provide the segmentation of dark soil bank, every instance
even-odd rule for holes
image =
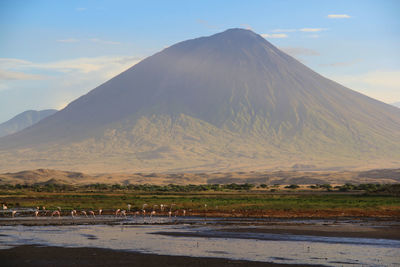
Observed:
[[[182,256],[170,256],[130,252],[96,248],[71,248],[53,247],[31,246],[20,246],[10,249],[0,250],[0,266],[55,266],[59,267],[64,266],[129,266],[152,267],[164,267],[168,266],[185,267],[213,267],[236,266],[240,267],[283,266],[305,266],[303,265],[291,265],[249,261],[233,260],[218,258],[201,258]]]

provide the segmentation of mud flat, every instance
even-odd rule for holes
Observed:
[[[305,265],[283,264],[236,260],[232,260],[220,258],[210,258],[179,256],[172,256],[148,254],[97,248],[73,248],[38,246],[31,246],[20,246],[4,250],[0,250],[0,256],[3,266],[113,266],[117,265],[122,266],[136,266],[149,267],[172,266],[213,267],[233,266],[254,267],[269,266],[273,267],[284,266],[303,266]]]
[[[0,262],[6,266],[108,266],[119,265],[142,266],[294,266],[322,265],[327,266],[395,266],[400,256],[399,221],[393,220],[349,218],[345,220],[319,219],[232,218],[166,217],[130,217],[123,219],[107,215],[95,222],[89,218],[84,218],[76,225],[71,224],[71,218],[45,218],[41,220],[29,219],[36,224],[25,224],[21,222],[17,225],[2,225],[0,237],[0,258],[5,260]],[[49,221],[58,221],[57,225],[48,225]]]

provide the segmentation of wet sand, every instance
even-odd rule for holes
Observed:
[[[323,223],[318,223],[308,219],[306,223],[299,223],[288,220],[277,221],[259,220],[242,220],[239,218],[234,218],[227,220],[220,220],[213,221],[213,218],[209,218],[206,224],[224,226],[217,230],[221,232],[246,233],[288,234],[293,235],[303,235],[333,237],[366,238],[371,238],[400,240],[400,221],[374,220],[375,221],[351,219],[346,222],[340,220],[336,221],[330,220]],[[199,217],[181,219],[162,217],[157,217],[153,220],[148,217],[144,219],[142,217],[126,219],[122,217],[106,216],[92,218],[86,218],[82,217],[73,219],[70,217],[47,217],[31,218],[27,217],[13,218],[9,218],[0,220],[0,226],[12,226],[16,225],[35,226],[62,225],[111,225],[115,224],[134,225],[163,224],[165,225],[176,224],[187,224],[196,225],[206,223],[203,219]],[[173,236],[190,236],[207,237],[202,233],[180,233],[169,232],[161,234]]]
[[[384,227],[357,226],[347,225],[344,226],[340,225],[292,225],[274,225],[272,226],[265,226],[258,228],[232,228],[224,229],[221,231],[232,232],[261,233],[279,234],[302,235],[320,236],[329,237],[338,237],[361,238],[370,238],[385,239],[400,240],[400,225],[396,225]]]
[[[288,226],[279,225],[281,226],[268,227],[246,228],[227,228],[216,230],[216,232],[224,233],[224,236],[229,237],[229,233],[251,233],[274,234],[311,236],[334,237],[359,238],[366,238],[385,239],[400,240],[400,226],[380,228],[353,226],[335,227],[331,227],[327,226],[323,227],[306,225]],[[179,237],[216,237],[216,233],[192,232],[188,233],[182,232],[157,232],[156,234]],[[235,236],[235,238],[240,238],[240,236]]]
[[[129,266],[152,267],[168,266],[185,267],[225,267],[223,266],[254,267],[269,266],[274,267],[283,266],[287,267],[294,266],[320,266],[318,265],[308,265],[282,264],[262,262],[234,260],[219,258],[211,258],[179,256],[170,256],[150,254],[95,248],[72,248],[37,246],[25,245],[27,246],[20,246],[9,249],[0,250],[1,265],[4,266],[93,266]]]

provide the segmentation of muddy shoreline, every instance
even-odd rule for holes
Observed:
[[[282,225],[276,225],[274,226],[253,227],[247,228],[248,227],[240,228],[226,228],[217,230],[215,233],[194,232],[157,232],[154,234],[158,234],[177,237],[216,237],[218,232],[227,236],[231,233],[253,233],[268,234],[291,235],[311,236],[330,237],[360,238],[379,239],[383,239],[400,240],[400,226],[393,226],[381,228],[376,227],[350,226],[329,226],[301,225],[290,226]],[[240,238],[239,236],[235,236],[235,238]],[[257,237],[253,238],[257,240]]]
[[[228,266],[247,267],[256,267],[267,266],[276,267],[283,266],[287,267],[296,266],[321,266],[319,265],[309,265],[283,264],[263,262],[238,260],[233,260],[221,258],[193,257],[183,256],[173,256],[150,254],[88,247],[80,248],[75,248],[53,247],[26,245],[8,249],[0,250],[1,265],[6,266],[98,266],[129,266],[152,267],[168,266],[185,267],[189,266],[194,267],[223,267]]]

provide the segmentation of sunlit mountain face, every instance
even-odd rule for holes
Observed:
[[[224,32],[178,43],[144,60],[69,104],[66,108],[30,127],[13,135],[0,138],[0,168],[7,170],[31,169],[41,167],[70,169],[93,172],[120,171],[199,171],[273,169],[283,169],[298,165],[313,166],[317,169],[332,168],[362,168],[399,166],[400,160],[400,109],[370,98],[323,77],[274,46],[259,35],[249,30],[231,29]]]

